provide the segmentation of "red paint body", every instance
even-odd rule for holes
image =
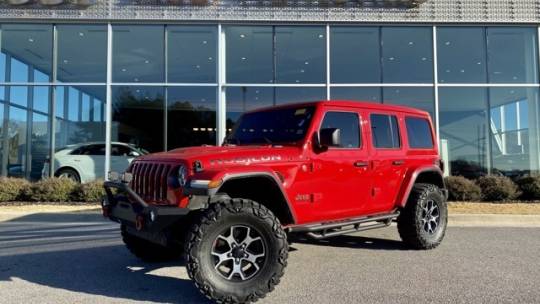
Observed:
[[[184,148],[145,156],[133,163],[140,165],[147,163],[170,164],[172,168],[181,164],[189,168],[189,179],[204,180],[225,180],[229,177],[244,174],[258,174],[263,173],[274,177],[285,195],[296,225],[337,220],[360,216],[391,212],[403,206],[417,177],[424,172],[434,172],[442,176],[435,134],[428,112],[405,107],[346,101],[326,101],[313,103],[287,105],[282,107],[294,107],[314,105],[316,110],[308,132],[303,141],[295,146],[273,146],[269,145],[247,146],[208,146]],[[355,112],[360,115],[361,148],[344,149],[330,148],[325,152],[317,153],[312,142],[313,134],[317,132],[322,119],[327,111]],[[394,115],[398,117],[401,140],[401,149],[377,149],[373,146],[369,114],[378,113]],[[405,124],[405,117],[419,117],[429,120],[434,141],[432,149],[410,149]],[[185,207],[189,202],[182,194],[181,189],[169,187],[166,200],[151,202]],[[202,163],[203,171],[196,173],[192,168],[195,161]],[[355,162],[368,163],[365,167],[354,166]],[[170,171],[168,179],[174,174],[174,170]]]

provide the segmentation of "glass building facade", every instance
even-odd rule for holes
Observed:
[[[25,177],[34,180],[55,173],[56,168],[43,172],[44,164],[55,158],[55,151],[67,145],[92,142],[108,143],[105,164],[99,168],[102,177],[111,165],[111,142],[130,143],[154,153],[192,145],[219,144],[243,112],[260,107],[312,100],[345,99],[411,106],[428,111],[433,117],[441,145],[441,152],[448,164],[448,173],[473,177],[490,173],[513,176],[538,173],[540,168],[540,136],[538,27],[525,25],[457,25],[385,24],[377,25],[324,23],[296,24],[199,23],[195,24],[63,23],[0,23],[0,173],[4,176]]]

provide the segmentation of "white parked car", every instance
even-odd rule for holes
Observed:
[[[101,142],[89,143],[70,145],[57,150],[54,159],[54,165],[55,171],[54,176],[59,177],[66,177],[82,183],[104,178],[105,170],[105,143]],[[136,158],[149,153],[145,150],[134,145],[123,143],[113,142],[111,146],[111,170],[117,172],[124,172],[132,161]],[[47,178],[49,170],[49,161],[44,166],[42,172],[42,176]]]

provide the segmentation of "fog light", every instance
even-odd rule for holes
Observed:
[[[150,219],[153,223],[155,221],[156,217],[156,215],[154,211],[151,211],[150,214]]]

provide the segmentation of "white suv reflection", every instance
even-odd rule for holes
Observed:
[[[54,159],[54,165],[55,171],[54,176],[59,177],[64,177],[72,179],[75,181],[84,183],[98,179],[104,179],[105,169],[105,143],[101,142],[94,143],[74,144],[57,150]],[[132,161],[136,158],[149,153],[145,150],[137,147],[131,144],[113,142],[111,146],[111,170],[117,172],[124,172]],[[42,172],[42,177],[47,177],[49,170],[49,161],[44,166]]]

